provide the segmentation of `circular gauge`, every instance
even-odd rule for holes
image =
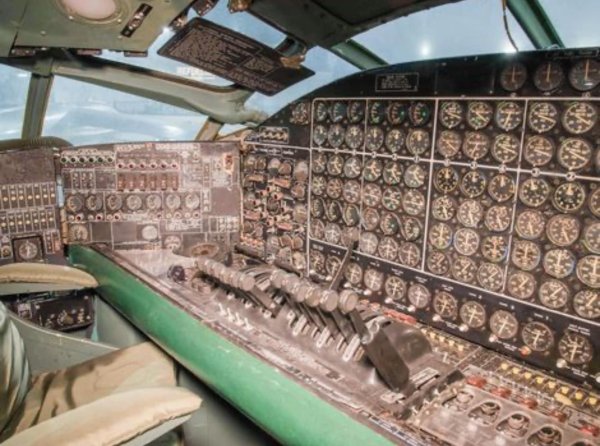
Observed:
[[[431,245],[437,249],[441,250],[445,250],[451,245],[452,241],[452,230],[450,226],[446,224],[441,222],[437,222],[430,227],[429,234],[429,241]]]
[[[377,251],[379,240],[375,234],[371,232],[364,232],[360,235],[359,244],[359,250],[364,253],[370,255],[374,255]]]
[[[313,238],[320,240],[324,240],[325,231],[325,227],[324,223],[320,220],[312,219],[310,225],[310,232]]]
[[[372,291],[376,292],[381,290],[383,286],[383,280],[384,276],[382,272],[376,270],[368,267],[364,274],[363,280],[366,288]]]
[[[309,259],[311,270],[316,272],[323,271],[325,266],[325,257],[323,253],[318,251],[312,250],[310,252]]]
[[[364,229],[368,231],[372,231],[376,229],[379,225],[380,221],[380,216],[377,210],[371,208],[367,208],[362,210],[362,218],[361,222]]]
[[[468,228],[461,228],[456,231],[454,239],[454,246],[457,252],[462,255],[468,257],[474,255],[477,251],[479,247],[480,240],[480,236],[475,230]]]
[[[512,62],[503,69],[500,75],[500,83],[503,89],[507,91],[513,92],[518,90],[523,87],[527,79],[527,71],[526,67],[522,64],[518,62]]]
[[[553,204],[559,211],[567,213],[577,211],[584,205],[586,197],[585,187],[581,184],[576,182],[568,182],[562,184],[556,188],[553,197]]]
[[[452,263],[451,270],[452,275],[455,279],[460,281],[464,283],[472,283],[475,279],[477,271],[477,267],[474,261],[467,257],[459,256],[454,259]]]
[[[595,125],[598,119],[598,111],[593,105],[587,102],[575,102],[570,105],[567,108],[564,112],[562,118],[562,124],[566,131],[573,134],[582,134],[591,130]]]
[[[326,165],[327,169],[327,173],[332,176],[336,176],[340,175],[343,171],[344,165],[345,164],[344,159],[341,155],[337,154],[332,154],[329,158]]]
[[[385,184],[390,185],[396,185],[400,183],[402,179],[402,175],[403,171],[402,167],[399,162],[393,161],[387,161],[383,168],[382,177]]]
[[[382,195],[381,200],[382,204],[384,208],[390,211],[394,211],[400,208],[401,204],[402,196],[399,188],[395,187],[386,188]]]
[[[428,151],[431,145],[430,135],[428,131],[421,129],[411,129],[409,131],[406,143],[407,148],[412,155],[421,155]]]
[[[403,217],[401,228],[401,233],[406,241],[415,241],[419,239],[421,235],[422,231],[422,226],[420,222],[417,218],[411,217]]]
[[[122,208],[123,202],[121,196],[114,194],[112,194],[106,197],[106,206],[108,211],[110,211],[114,212],[118,211]]]
[[[566,138],[560,145],[558,152],[558,162],[565,168],[569,170],[578,170],[584,168],[592,159],[593,149],[592,145],[586,140],[579,138]]]
[[[446,102],[441,104],[439,114],[440,123],[446,128],[451,129],[456,127],[461,124],[464,118],[464,109],[461,103],[454,101]]]
[[[343,183],[341,179],[337,178],[332,178],[327,182],[326,191],[327,196],[333,199],[337,199],[341,197],[343,188]]]
[[[522,270],[528,271],[532,271],[539,265],[542,254],[538,245],[533,242],[525,240],[515,240],[512,247],[511,258],[513,264]]]
[[[589,363],[593,357],[594,349],[590,341],[582,335],[571,331],[567,331],[560,340],[558,344],[558,350],[561,357],[568,362],[572,364],[581,365]]]
[[[532,177],[524,181],[520,186],[519,195],[521,202],[530,207],[538,207],[546,202],[550,194],[550,185],[544,180],[540,178],[536,178]]]
[[[544,234],[545,226],[545,219],[542,213],[536,210],[525,210],[518,215],[516,220],[515,227],[517,233],[521,238],[532,240],[540,238]]]
[[[570,275],[574,270],[576,260],[574,255],[569,250],[563,249],[552,249],[545,254],[543,262],[544,271],[549,275],[558,279],[564,278]]]
[[[154,211],[156,211],[160,209],[162,205],[162,200],[160,195],[158,194],[151,194],[146,197],[145,201],[147,209]],[[254,198],[254,196],[251,197]]]
[[[380,222],[380,228],[382,233],[386,235],[392,235],[396,234],[399,230],[401,225],[400,221],[397,215],[388,212],[384,212],[381,217]]]
[[[326,183],[327,185],[325,178],[321,176],[313,176],[311,186],[311,190],[314,195],[321,196],[325,192],[326,188]]]
[[[546,229],[546,234],[549,240],[555,245],[562,247],[570,246],[578,240],[580,234],[581,226],[578,219],[571,215],[559,214],[554,216],[547,222]]]
[[[421,255],[419,247],[413,243],[407,242],[403,242],[400,247],[398,255],[399,261],[402,264],[411,267],[416,267],[419,263],[421,259]]]
[[[341,237],[341,230],[340,226],[335,223],[328,223],[325,227],[324,236],[326,242],[333,244],[339,244]]]
[[[588,255],[579,260],[577,267],[577,276],[580,281],[586,285],[592,288],[600,288],[600,255]]]
[[[267,166],[267,160],[265,157],[261,156],[256,158],[256,163],[255,167],[256,171],[262,171],[266,170]]]
[[[339,220],[342,216],[342,208],[340,203],[336,201],[331,201],[326,204],[325,209],[325,214],[327,218],[330,222],[335,222]]]
[[[523,109],[521,105],[515,102],[503,102],[498,105],[495,115],[495,121],[497,126],[504,131],[510,131],[515,129],[521,125],[523,121]]]
[[[344,207],[343,212],[343,220],[346,225],[350,227],[357,226],[360,221],[360,210],[357,205],[349,204]]]
[[[300,224],[304,225],[307,222],[308,218],[308,212],[307,208],[305,204],[296,204],[293,209],[292,213],[293,221]]]
[[[251,171],[255,170],[256,162],[256,157],[252,155],[250,155],[245,158],[243,163],[244,169],[244,170]]]
[[[506,206],[494,205],[487,210],[484,221],[485,225],[490,231],[495,232],[502,232],[508,229],[511,223],[512,216],[512,212],[510,208]]]
[[[476,329],[481,328],[485,325],[486,319],[486,311],[483,305],[477,302],[473,301],[467,301],[461,306],[460,311],[460,318],[464,324],[466,324],[468,327]]]
[[[305,161],[300,161],[296,163],[296,164],[293,171],[293,177],[296,181],[301,182],[306,182],[309,176],[309,167],[307,162]]]
[[[539,102],[532,105],[528,115],[528,126],[534,131],[538,133],[544,133],[553,129],[558,122],[558,110],[552,103],[546,102]]]
[[[316,218],[319,218],[323,216],[325,211],[325,207],[324,202],[321,198],[316,198],[311,201],[311,215]]]
[[[461,147],[462,143],[462,138],[459,132],[448,130],[443,130],[440,134],[437,140],[437,149],[439,153],[443,156],[447,158],[451,158],[455,156],[459,151]]]
[[[431,299],[431,293],[425,285],[416,283],[417,284],[411,284],[408,290],[408,300],[414,307],[418,309],[422,309],[426,308],[429,304]]]
[[[504,276],[502,268],[498,264],[484,262],[480,266],[477,273],[477,278],[480,285],[484,288],[491,291],[497,291],[501,289],[504,281]]]
[[[380,202],[382,197],[382,192],[378,185],[372,184],[365,184],[363,191],[363,202],[366,206],[373,207],[377,206]]]
[[[407,286],[405,281],[397,276],[392,275],[387,277],[384,284],[384,289],[387,296],[389,298],[396,301],[402,299],[405,295],[407,291]]]
[[[456,319],[458,311],[458,304],[456,298],[449,293],[444,291],[443,291],[436,294],[433,299],[433,308],[436,313],[442,318],[451,320]]]
[[[184,207],[189,210],[194,210],[200,207],[201,201],[201,199],[199,195],[195,193],[189,193],[184,196]]]
[[[489,103],[481,101],[475,101],[469,103],[468,107],[467,116],[467,122],[472,129],[478,130],[482,129],[488,126],[492,120],[494,114],[492,106]]]
[[[282,165],[281,161],[277,158],[274,158],[269,161],[267,166],[267,170],[269,174],[274,176],[278,174],[279,170]]]
[[[344,141],[345,137],[345,132],[342,126],[338,124],[333,124],[329,129],[327,135],[327,140],[330,146],[334,148],[339,148]]]
[[[321,125],[316,125],[313,130],[313,143],[317,146],[322,146],[325,142],[327,139],[327,129],[325,126]]]
[[[500,202],[504,202],[513,198],[516,190],[516,186],[514,181],[512,177],[508,175],[504,174],[498,174],[491,179],[488,186],[488,192],[491,197],[496,201]]]
[[[146,240],[147,241],[153,241],[158,239],[159,237],[159,233],[157,227],[153,225],[147,225],[142,228],[141,235],[142,239]]]
[[[600,218],[600,187],[599,187],[594,190],[590,196],[589,203],[589,207],[591,211],[595,216]]]
[[[530,322],[524,325],[521,334],[522,339],[525,345],[534,351],[540,352],[544,352],[550,349],[554,343],[554,336],[549,327],[542,323],[533,321],[535,322]]]
[[[411,122],[414,126],[421,126],[426,124],[429,120],[431,115],[431,111],[429,105],[423,102],[416,102],[410,105],[409,112],[409,118]]]
[[[403,123],[406,119],[408,115],[408,109],[406,105],[400,102],[393,101],[389,104],[387,108],[387,119],[390,124],[395,125],[399,125]]]
[[[364,167],[363,173],[363,177],[366,181],[373,182],[377,180],[381,177],[383,170],[382,162],[379,159],[373,158],[366,161]]]
[[[449,272],[450,268],[450,261],[447,256],[443,253],[438,251],[432,251],[428,256],[426,262],[428,270],[433,273],[437,275],[445,275]]]
[[[85,204],[83,198],[79,195],[70,195],[66,198],[65,203],[65,207],[68,213],[77,213],[83,210],[84,204]]]
[[[132,211],[137,211],[141,209],[143,205],[143,202],[141,197],[136,195],[129,195],[126,199],[126,204],[128,209]]]
[[[327,165],[327,156],[323,153],[316,153],[313,155],[312,166],[312,171],[315,173],[324,173],[326,169]]]
[[[68,237],[70,241],[77,242],[84,242],[88,240],[89,236],[89,231],[85,225],[80,224],[76,224],[69,227],[68,233]],[[24,254],[26,253],[21,253]]]
[[[376,101],[369,104],[368,111],[369,123],[377,125],[383,123],[386,117],[386,106],[381,101]]]
[[[439,192],[446,193],[450,193],[458,187],[459,183],[459,175],[457,171],[452,167],[442,167],[435,173],[434,178],[434,185]]]
[[[486,156],[490,149],[491,143],[490,138],[486,134],[479,132],[467,132],[463,144],[462,149],[464,154],[469,158],[473,160],[478,160]]]
[[[473,200],[464,200],[459,206],[457,214],[457,218],[460,223],[464,226],[471,228],[477,228],[478,224],[483,218],[484,214],[484,210],[482,205],[479,201]]]
[[[348,203],[355,204],[359,203],[361,195],[360,188],[360,183],[354,180],[350,180],[345,182],[343,187],[342,194],[343,199]]]
[[[292,117],[291,122],[302,124],[309,124],[309,107],[307,102],[299,102],[293,107],[292,112]]]
[[[539,90],[544,92],[551,91],[559,87],[564,82],[564,73],[559,63],[555,62],[545,62],[535,70],[533,80],[534,84]]]
[[[590,91],[600,84],[600,62],[592,59],[585,59],[576,63],[569,72],[568,78],[574,89],[581,91]]]
[[[385,145],[387,149],[390,153],[396,153],[400,151],[405,142],[405,135],[401,130],[397,129],[391,129],[387,134],[385,138]]]
[[[408,187],[413,188],[418,188],[424,185],[426,179],[427,173],[423,167],[419,164],[412,164],[406,168],[404,175],[404,182]]]
[[[352,262],[347,265],[346,271],[344,273],[344,277],[349,283],[353,285],[357,285],[362,282],[363,272],[362,268],[356,263]]]
[[[341,261],[338,257],[334,256],[328,256],[325,262],[325,269],[327,273],[331,276],[335,276],[335,275],[338,271],[341,265]],[[359,281],[360,283],[360,278]]]
[[[513,338],[517,335],[519,326],[519,324],[515,316],[510,312],[503,310],[498,310],[491,315],[489,323],[490,323],[490,329],[497,338],[505,340]]]
[[[496,235],[483,237],[481,248],[482,253],[485,258],[490,261],[496,263],[501,262],[506,256],[508,247],[506,239],[502,236]]]
[[[431,211],[433,216],[436,220],[443,221],[450,221],[454,216],[456,212],[456,202],[451,198],[445,195],[433,199]]]
[[[554,145],[550,138],[538,135],[528,138],[524,148],[524,159],[530,164],[535,167],[540,167],[548,164],[552,159],[554,152]]]
[[[466,196],[470,198],[475,198],[483,194],[486,188],[486,184],[487,180],[483,173],[477,170],[470,170],[467,174],[463,176],[460,186],[462,193]]]
[[[536,281],[532,274],[522,271],[518,271],[511,274],[510,275],[507,282],[507,289],[510,295],[521,300],[527,300],[531,298],[535,292],[536,285]]]
[[[85,201],[85,205],[88,211],[93,212],[98,212],[102,210],[103,206],[102,198],[96,195],[89,195],[86,199]]]
[[[592,290],[581,290],[573,297],[573,308],[578,315],[584,318],[591,319],[596,319],[600,317],[600,292]]]
[[[385,139],[385,135],[383,129],[379,127],[369,127],[367,130],[365,141],[366,148],[368,151],[375,152],[379,151],[383,144]]]
[[[357,157],[350,157],[344,162],[343,169],[344,176],[349,179],[359,178],[362,170],[362,165],[361,160]]]
[[[510,163],[516,160],[519,154],[520,140],[515,136],[511,134],[501,134],[495,137],[491,152],[494,159],[501,163],[505,164]]]
[[[600,254],[600,222],[596,221],[586,227],[583,233],[583,243],[588,250],[596,254]]]
[[[377,251],[380,257],[386,260],[390,261],[394,261],[397,257],[399,246],[397,241],[390,237],[384,237],[379,244]]]
[[[347,115],[349,122],[354,123],[358,123],[363,121],[365,114],[365,103],[361,101],[351,101],[347,108]]]
[[[337,123],[342,122],[347,115],[347,106],[344,102],[336,101],[331,106],[328,111],[329,111],[329,117],[332,122]]]
[[[422,193],[416,190],[412,189],[407,191],[404,195],[402,199],[402,206],[404,210],[408,215],[415,216],[422,214],[425,209],[426,202],[424,197]]]
[[[555,279],[551,279],[543,282],[539,288],[538,295],[541,303],[545,306],[552,309],[558,309],[562,308],[567,304],[570,294],[568,286],[563,282]]]
[[[328,119],[329,113],[329,109],[328,105],[324,102],[319,101],[315,103],[314,110],[314,115],[317,122],[323,122]]]
[[[35,259],[41,254],[37,245],[28,240],[24,240],[18,247],[17,252],[21,260],[27,261],[31,261]],[[77,241],[80,240],[76,238],[73,240]]]
[[[353,150],[357,150],[362,146],[364,139],[364,135],[363,131],[361,127],[357,125],[353,125],[347,128],[345,138],[345,142],[348,147]]]

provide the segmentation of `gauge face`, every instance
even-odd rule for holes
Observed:
[[[552,279],[543,282],[540,286],[538,291],[538,295],[541,303],[548,308],[557,309],[563,308],[567,304],[570,294],[568,286],[564,282],[557,280]]]
[[[310,225],[310,230],[312,237],[316,239],[322,240],[324,239],[325,231],[325,227],[324,223],[320,220],[312,219]]]
[[[361,222],[364,229],[368,231],[372,231],[376,229],[379,225],[380,221],[380,216],[378,211],[372,208],[363,209]]]
[[[382,146],[385,139],[385,135],[383,129],[379,127],[369,127],[367,130],[365,141],[366,148],[368,151],[375,152],[379,150]]]
[[[578,315],[584,318],[591,319],[596,319],[600,317],[600,292],[593,290],[583,290],[574,295],[573,302],[573,308]]]
[[[478,224],[482,219],[484,214],[484,210],[482,205],[479,201],[473,200],[464,200],[460,205],[458,209],[457,218],[461,224],[469,228],[477,228]]]
[[[102,198],[98,196],[94,195],[91,195],[86,198],[85,203],[86,208],[91,212],[96,212],[100,211],[103,207]]]
[[[584,231],[583,236],[583,242],[586,248],[593,253],[600,254],[600,222],[596,221],[587,226]]]
[[[451,270],[452,275],[455,279],[465,283],[470,283],[474,282],[477,272],[477,267],[474,261],[467,257],[459,256],[454,259],[452,263]]]
[[[495,115],[495,122],[499,128],[505,131],[510,131],[515,129],[521,125],[523,121],[523,109],[521,105],[515,102],[503,102],[498,105]]]
[[[409,242],[418,240],[421,235],[422,230],[422,226],[420,222],[417,218],[411,217],[404,217],[402,221],[401,229],[401,233],[405,240],[409,241]]]
[[[407,148],[411,154],[416,155],[421,155],[428,151],[431,145],[431,140],[428,131],[421,129],[411,129],[408,134],[406,142]]]
[[[307,222],[308,218],[308,212],[307,208],[305,204],[298,204],[294,206],[293,213],[293,221],[294,221],[300,224],[304,224]]]
[[[532,130],[538,133],[544,133],[553,129],[558,122],[558,111],[552,103],[546,102],[532,104],[528,118],[528,124],[531,129]]]
[[[525,239],[532,240],[540,238],[544,234],[545,226],[545,219],[541,212],[534,210],[525,210],[517,216],[515,227],[516,231],[519,236]]]
[[[462,138],[459,132],[449,130],[443,130],[440,134],[437,140],[437,149],[440,154],[441,155],[447,158],[451,158],[455,156],[459,151],[461,147],[462,143]]]
[[[514,240],[511,255],[512,264],[525,271],[532,271],[540,264],[542,254],[541,250],[537,244],[527,240]]]
[[[410,267],[416,267],[419,263],[421,259],[421,255],[419,247],[413,243],[409,242],[403,242],[400,247],[399,251],[398,256],[400,263],[406,265]]]
[[[562,184],[556,188],[553,197],[553,204],[558,210],[566,213],[578,211],[585,203],[586,195],[584,186],[577,182],[568,182]]]
[[[422,309],[426,308],[429,304],[431,299],[431,293],[425,285],[421,284],[411,284],[408,290],[408,298],[410,302],[414,307],[418,309]]]
[[[569,138],[562,141],[558,151],[558,162],[565,168],[569,170],[578,170],[584,168],[591,162],[593,151],[592,145],[586,140],[579,138]]]
[[[577,267],[577,276],[581,282],[588,286],[592,288],[600,288],[600,255],[588,255],[579,260]]]
[[[381,216],[380,223],[380,228],[382,233],[386,235],[392,235],[396,234],[399,230],[401,225],[400,221],[397,215],[392,213],[386,212]]]
[[[347,115],[349,122],[356,124],[363,121],[365,114],[365,103],[361,101],[351,101],[347,108]]]
[[[429,233],[429,241],[431,245],[437,249],[444,250],[450,246],[452,242],[452,230],[450,226],[442,222],[438,222],[431,226]]]
[[[114,212],[119,210],[122,208],[123,202],[121,196],[113,194],[112,194],[107,197],[106,198],[106,204],[107,210]]]
[[[472,129],[478,130],[482,129],[488,126],[492,120],[494,114],[493,109],[489,103],[481,101],[477,101],[473,102],[470,102],[468,106],[467,117],[467,122]]]
[[[306,182],[309,176],[309,167],[307,162],[305,161],[300,161],[298,162],[297,162],[293,170],[293,176],[296,181],[301,182]]]
[[[383,123],[386,117],[386,109],[385,104],[379,101],[377,101],[370,103],[368,110],[369,123],[377,125]]]
[[[590,131],[595,125],[598,119],[598,111],[593,105],[587,102],[574,102],[566,109],[562,117],[562,123],[564,128],[570,133],[578,135]]]
[[[511,223],[512,213],[511,209],[508,206],[494,205],[487,210],[484,221],[485,225],[490,231],[495,232],[502,232],[508,229]]]
[[[548,222],[546,226],[546,234],[549,240],[555,245],[562,247],[570,246],[578,240],[580,234],[581,226],[578,219],[571,215],[559,214],[552,217]]]
[[[564,249],[554,249],[547,252],[544,257],[543,263],[544,271],[549,275],[555,278],[560,279],[567,277],[572,273],[575,267],[575,257],[571,251]]]
[[[351,227],[359,225],[360,219],[360,210],[357,205],[349,204],[344,207],[343,214],[343,220],[346,225]]]
[[[311,186],[311,190],[314,195],[321,196],[325,192],[326,188],[326,181],[324,177],[320,176],[313,176]]]
[[[366,287],[372,291],[376,292],[381,290],[383,286],[383,273],[371,268],[369,268],[365,271],[363,280]]]
[[[317,122],[323,122],[328,118],[329,114],[329,109],[328,105],[324,102],[318,101],[320,102],[316,102],[314,108],[314,112],[315,118]]]
[[[550,185],[544,180],[540,178],[529,178],[522,183],[519,192],[519,198],[524,204],[530,207],[538,207],[545,203],[549,197],[550,193]]]
[[[473,160],[478,160],[486,156],[490,149],[491,145],[491,141],[489,137],[485,134],[480,132],[467,132],[464,140],[462,149],[464,154],[469,158]]]
[[[561,357],[571,364],[580,365],[586,364],[590,362],[593,356],[594,349],[590,341],[585,337],[575,332],[567,331],[558,343],[558,350]]]
[[[345,142],[348,147],[353,150],[357,150],[362,146],[364,139],[364,135],[363,131],[361,127],[357,125],[353,125],[347,128],[345,138]]]
[[[458,187],[459,183],[459,175],[457,171],[452,167],[443,167],[436,171],[434,178],[434,185],[439,192],[446,193],[450,193]]]
[[[383,169],[382,163],[379,159],[371,158],[365,162],[363,173],[363,177],[366,181],[373,182],[377,180],[381,177]]]
[[[189,193],[184,196],[184,206],[185,208],[190,210],[194,210],[200,207],[201,201],[201,199],[199,195],[195,193]]]
[[[339,244],[341,237],[341,229],[338,224],[332,223],[328,223],[325,227],[324,233],[325,241],[332,244]]]
[[[505,340],[514,338],[518,332],[519,324],[515,316],[510,312],[503,310],[495,311],[490,318],[490,329],[497,338]]]
[[[385,184],[390,185],[396,185],[400,183],[402,179],[402,175],[403,171],[402,166],[398,162],[394,161],[388,161],[383,168],[382,178]]]
[[[554,336],[551,330],[544,324],[540,322],[529,322],[523,326],[521,336],[524,344],[532,350],[538,352],[544,352],[550,349],[554,343]]]
[[[408,215],[415,216],[422,214],[425,209],[425,198],[422,193],[418,191],[413,189],[406,192],[402,199],[402,206],[404,210]]]
[[[328,111],[329,113],[329,117],[332,122],[337,123],[341,122],[347,115],[347,106],[344,102],[336,101],[330,107]]]
[[[456,231],[454,239],[454,246],[457,252],[463,255],[468,257],[474,255],[477,251],[479,247],[480,240],[480,236],[475,230],[467,228],[461,228]]]
[[[493,291],[497,291],[502,288],[504,277],[503,270],[498,264],[483,262],[478,270],[477,277],[479,284],[484,288]]]
[[[447,292],[439,292],[434,296],[433,303],[433,307],[435,312],[440,316],[445,319],[454,320],[457,316],[458,308],[458,304],[456,298]]]
[[[539,90],[544,92],[551,91],[559,87],[563,83],[565,75],[559,63],[555,62],[546,62],[537,68],[534,74],[533,80],[534,84]]]
[[[334,275],[338,272],[340,265],[341,267],[341,261],[338,257],[332,256],[328,256],[325,262],[325,269],[328,274],[332,276],[336,276]],[[361,273],[362,275],[362,270]]]
[[[435,274],[440,275],[445,275],[449,272],[450,268],[450,261],[447,256],[443,253],[438,251],[432,251],[428,256],[426,262],[429,271]]]
[[[527,141],[524,148],[524,159],[530,164],[535,167],[539,167],[547,165],[552,159],[554,152],[554,145],[550,138],[538,135],[530,138]]]
[[[462,193],[466,196],[470,198],[475,198],[483,194],[486,188],[487,180],[483,173],[478,170],[471,170],[463,177],[460,186]]]
[[[326,204],[325,209],[325,214],[327,218],[330,222],[336,222],[341,218],[342,214],[342,209],[340,203],[337,201],[331,201]]]
[[[345,181],[342,192],[342,195],[345,201],[352,204],[356,204],[360,202],[360,182],[353,180]]]
[[[484,307],[480,303],[473,301],[467,301],[460,309],[460,318],[464,324],[471,328],[481,328],[485,325],[486,319],[486,311]]]
[[[324,201],[320,198],[316,198],[311,201],[311,215],[316,218],[320,218],[324,215],[325,207]]]
[[[456,202],[449,196],[444,195],[434,199],[432,203],[432,214],[435,219],[441,221],[449,221],[453,218],[456,213]]]
[[[390,211],[394,211],[400,208],[401,204],[402,196],[399,188],[395,187],[391,187],[385,189],[381,198],[381,201],[384,208]]]
[[[589,203],[589,207],[591,211],[595,216],[600,218],[600,187],[599,187],[594,190],[590,196]]]
[[[501,134],[495,137],[491,152],[494,159],[501,163],[506,164],[510,163],[516,160],[519,154],[520,141],[517,137],[511,134]]]
[[[511,199],[514,195],[516,190],[516,186],[514,181],[512,177],[508,175],[504,174],[498,174],[491,179],[488,186],[488,192],[491,197],[496,201],[500,202],[504,202]]]
[[[343,169],[344,176],[349,179],[359,178],[362,170],[362,165],[361,160],[357,157],[350,157],[345,161]]]
[[[307,124],[309,121],[309,106],[307,102],[299,102],[293,107],[292,112],[292,122],[300,124]]]
[[[343,187],[343,183],[341,179],[337,178],[332,178],[327,182],[326,191],[327,196],[333,199],[339,198],[342,194]]]
[[[319,272],[324,271],[325,265],[325,258],[324,254],[318,251],[312,250],[310,252],[309,258],[311,270]]]
[[[500,75],[500,83],[503,89],[507,91],[513,92],[518,90],[523,87],[527,79],[527,71],[526,67],[522,64],[517,62],[513,62],[505,67],[502,71]]]
[[[325,142],[327,140],[327,136],[328,132],[326,127],[322,125],[316,125],[313,130],[313,143],[317,146],[322,146]]]
[[[397,276],[392,275],[387,277],[384,284],[384,290],[388,298],[396,301],[403,299],[405,295],[407,290],[407,286],[405,281]]]
[[[507,289],[510,295],[522,300],[527,300],[531,298],[535,292],[536,282],[532,274],[522,271],[518,271],[510,275],[507,282]]]
[[[405,142],[405,135],[401,130],[397,129],[391,129],[387,134],[385,138],[385,145],[387,149],[390,153],[395,153],[399,152],[402,148]]]
[[[340,154],[335,154],[330,156],[327,162],[326,169],[327,167],[327,173],[332,176],[336,176],[340,175],[343,171],[344,165],[344,159]]]
[[[65,207],[69,213],[75,213],[79,212],[83,209],[84,205],[84,201],[82,197],[78,195],[71,195],[66,198],[65,203]]]
[[[327,140],[330,146],[334,148],[339,148],[343,143],[345,138],[345,134],[344,127],[338,124],[333,124],[329,129],[327,135]]]
[[[313,155],[312,166],[312,171],[315,173],[324,173],[326,169],[327,163],[327,156],[323,153],[316,153]]]
[[[40,254],[39,249],[37,245],[28,240],[24,240],[18,247],[17,251],[20,258],[21,259],[26,261],[30,261],[36,258]]]
[[[380,257],[386,260],[393,261],[396,259],[398,252],[399,247],[398,243],[393,238],[389,237],[384,237],[380,242],[377,251]]]
[[[382,193],[380,188],[375,184],[365,184],[363,191],[363,202],[366,206],[373,207],[377,206],[380,202],[382,198]]]
[[[143,204],[142,198],[136,195],[129,195],[126,199],[126,203],[128,208],[132,211],[136,211],[142,208]]]
[[[574,88],[580,91],[590,91],[600,84],[600,62],[590,59],[585,59],[576,63],[571,69],[568,76],[571,84]]]
[[[356,263],[352,262],[348,264],[348,265],[344,274],[346,280],[353,285],[357,285],[361,283],[363,274],[363,269]]]
[[[439,119],[441,124],[446,128],[451,129],[456,127],[461,124],[464,118],[464,108],[462,104],[456,101],[452,101],[448,102],[445,102],[441,105],[439,115]]]
[[[400,102],[396,102],[394,101],[389,104],[387,108],[387,119],[390,124],[395,125],[399,125],[403,123],[406,119],[408,115],[408,109],[406,105]]]
[[[414,126],[421,126],[426,124],[429,120],[431,115],[431,111],[429,105],[423,102],[416,102],[410,105],[409,112],[409,118],[411,122]]]
[[[146,206],[149,210],[151,210],[155,211],[160,209],[162,205],[162,200],[160,195],[158,194],[151,194],[147,196],[145,200]],[[252,196],[252,199],[254,199],[254,196]]]
[[[503,236],[495,235],[484,237],[481,246],[481,250],[484,257],[488,260],[495,263],[501,262],[505,258],[507,251],[508,247],[506,239]]]
[[[404,182],[408,187],[413,188],[418,188],[424,185],[426,180],[427,174],[424,168],[419,164],[412,164],[405,170],[404,177]]]
[[[366,254],[372,255],[376,253],[379,241],[378,237],[374,233],[370,232],[365,232],[360,235],[359,243],[359,247],[360,251]]]
[[[88,240],[89,235],[89,231],[85,225],[78,224],[70,226],[68,233],[71,241],[79,242],[83,242]]]

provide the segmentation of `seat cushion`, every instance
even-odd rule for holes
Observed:
[[[43,374],[36,376],[17,415],[3,433],[1,439],[6,438],[32,426],[73,409],[90,403],[107,396],[131,390],[158,387],[168,387],[176,385],[175,365],[169,357],[151,343],[144,343],[129,348],[116,351],[69,368]]]

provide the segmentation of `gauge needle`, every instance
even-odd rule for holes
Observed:
[[[554,123],[555,121],[555,119],[544,115],[542,115],[541,114],[537,116],[539,119],[547,121]]]

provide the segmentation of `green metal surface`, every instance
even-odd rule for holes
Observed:
[[[225,339],[179,307],[174,305],[106,257],[89,247],[71,246],[69,252],[70,262],[92,273],[100,284],[98,290],[105,299],[188,370],[198,377],[276,439],[286,445],[319,446],[365,446],[392,445],[388,440],[335,408],[274,368]]]
[[[44,76],[33,73],[30,80],[22,133],[22,138],[27,139],[40,137],[42,134],[44,121],[53,81],[53,76]]]
[[[553,46],[564,47],[564,43],[550,20],[538,0],[507,0],[508,7],[516,19],[537,49],[547,48]]]
[[[388,65],[386,61],[357,42],[353,40],[348,40],[348,41],[340,43],[329,48],[330,51],[357,67],[364,70],[382,67]]]

